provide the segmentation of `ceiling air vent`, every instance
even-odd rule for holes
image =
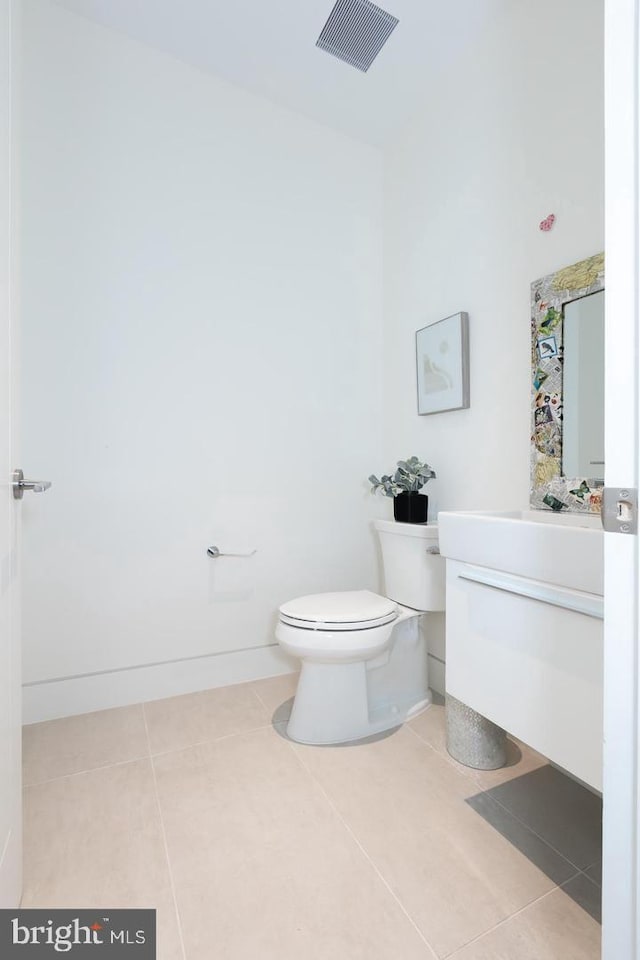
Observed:
[[[398,23],[398,19],[368,0],[337,0],[315,45],[365,73],[369,68]]]

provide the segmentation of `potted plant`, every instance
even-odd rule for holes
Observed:
[[[425,486],[429,479],[437,477],[435,471],[427,464],[413,456],[406,460],[397,461],[397,469],[393,476],[384,474],[379,480],[373,473],[368,479],[372,485],[372,493],[380,491],[383,495],[394,499],[394,517],[396,521],[412,523],[426,523],[428,512],[428,496],[418,492]]]

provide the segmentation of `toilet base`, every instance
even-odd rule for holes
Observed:
[[[419,713],[431,704],[431,693],[425,682],[417,689],[404,691],[406,696],[392,703],[382,701],[374,705],[370,703],[371,693],[371,678],[377,669],[362,661],[342,664],[303,661],[296,694],[287,730],[288,737],[297,742],[314,745],[343,743],[363,739],[396,727]]]

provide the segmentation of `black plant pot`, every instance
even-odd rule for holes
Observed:
[[[428,512],[428,496],[417,492],[405,492],[394,497],[394,519],[399,522],[416,523],[426,523]]]

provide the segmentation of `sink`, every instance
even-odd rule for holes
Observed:
[[[491,512],[444,511],[438,514],[440,553],[447,558],[602,596],[604,591],[603,532],[599,516],[591,514],[554,514],[550,511],[515,510]]]

